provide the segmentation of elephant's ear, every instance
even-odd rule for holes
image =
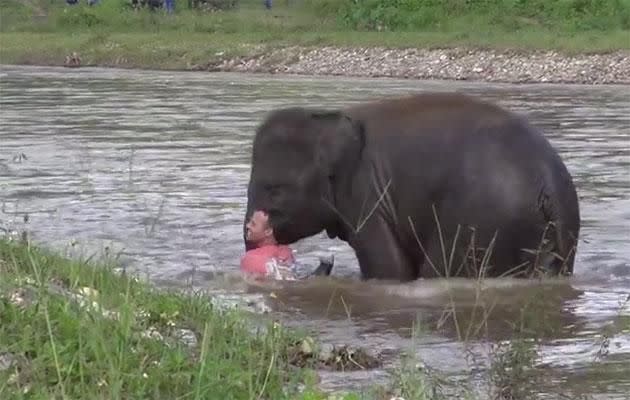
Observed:
[[[341,178],[341,175],[352,173],[359,161],[365,144],[365,135],[363,123],[359,120],[354,119],[341,112],[321,112],[319,113],[314,113],[312,117],[316,120],[320,128],[317,140],[316,153],[316,158],[318,165],[329,180],[334,181]]]

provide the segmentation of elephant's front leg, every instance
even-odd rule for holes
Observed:
[[[404,252],[399,242],[391,228],[380,216],[372,216],[364,224],[354,231],[350,238],[349,242],[350,246],[354,249],[358,260],[362,275],[364,279],[385,279],[403,281],[415,280],[417,277],[417,272],[413,264]]]

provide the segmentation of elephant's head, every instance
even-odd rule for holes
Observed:
[[[363,125],[340,112],[328,111],[310,111],[300,107],[274,111],[258,128],[253,142],[251,175],[248,190],[248,200],[245,224],[254,211],[259,209],[267,212],[277,240],[280,244],[289,244],[316,234],[325,229],[330,237],[338,236],[339,217],[335,207],[337,189],[348,183],[359,162],[364,144]],[[247,250],[253,246],[245,240]]]

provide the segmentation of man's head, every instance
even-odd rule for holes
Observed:
[[[246,239],[252,243],[257,247],[264,245],[273,245],[277,244],[274,235],[273,229],[269,222],[269,215],[264,211],[260,210],[256,210],[252,215],[246,226]]]

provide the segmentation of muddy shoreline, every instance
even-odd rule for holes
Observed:
[[[630,84],[630,50],[619,51],[602,54],[582,54],[568,55],[554,51],[478,50],[461,48],[433,49],[412,48],[408,49],[325,47],[312,48],[300,47],[286,47],[261,52],[257,54],[214,61],[206,64],[190,66],[195,70],[231,72],[364,77],[384,77],[416,79],[464,80],[504,83],[560,83],[583,84]]]
[[[304,47],[246,46],[245,55],[230,56],[220,52],[213,55],[208,61],[192,63],[182,59],[181,63],[169,58],[159,61],[149,61],[107,53],[94,60],[90,54],[84,55],[75,51],[54,59],[22,56],[10,64],[41,66],[65,66],[73,69],[83,67],[103,67],[154,70],[224,72],[279,74],[314,76],[343,76],[347,77],[466,81],[520,84],[537,84],[541,83],[597,85],[606,84],[630,84],[630,49],[588,54],[583,53],[569,54],[551,50],[479,49],[458,47],[435,49],[412,48],[400,49],[381,47],[343,47],[321,46]]]

